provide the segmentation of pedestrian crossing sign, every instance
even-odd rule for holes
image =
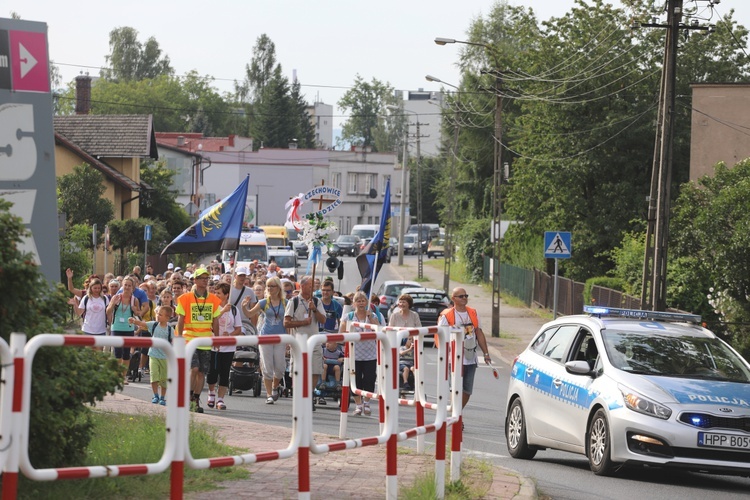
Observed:
[[[572,249],[571,244],[571,232],[555,231],[545,231],[545,242],[544,247],[545,249],[544,258],[570,258]]]

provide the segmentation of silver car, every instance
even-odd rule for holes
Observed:
[[[598,475],[611,475],[624,465],[644,465],[750,476],[750,365],[732,348],[700,324],[700,316],[587,306],[588,314],[560,318],[543,326],[526,350],[513,361],[509,386],[505,427],[508,451],[515,458],[532,459],[539,449],[552,448],[582,454],[588,457],[591,470]]]

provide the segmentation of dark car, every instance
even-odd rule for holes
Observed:
[[[437,325],[439,316],[442,311],[450,306],[450,300],[447,293],[443,290],[437,289],[418,287],[412,288],[404,288],[399,292],[402,294],[409,294],[413,300],[412,310],[419,315],[422,326],[432,326]],[[393,309],[398,304],[395,304],[390,308]]]
[[[387,320],[391,306],[397,302],[397,298],[401,295],[403,289],[408,288],[420,287],[419,283],[414,281],[394,280],[389,280],[382,283],[377,292],[377,294],[380,299],[380,303],[379,310]]]
[[[340,235],[334,242],[329,252],[329,255],[334,256],[342,256],[346,255],[351,256],[357,256],[360,250],[360,238],[355,235]]]

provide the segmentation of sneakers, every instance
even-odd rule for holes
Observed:
[[[154,395],[151,401],[154,404],[158,404],[160,401],[160,396],[159,398],[158,394],[154,394]]]
[[[356,416],[361,416],[363,411],[362,406],[358,405],[357,405],[355,409],[353,414]]]
[[[218,399],[216,403],[216,409],[219,410],[226,410],[226,406],[223,400],[222,399]]]
[[[162,395],[159,400],[159,405],[164,406],[166,406],[166,400]]]
[[[278,386],[277,388],[273,389],[272,391],[271,398],[274,400],[272,401],[276,401],[279,399],[280,393]]]
[[[210,408],[214,408],[215,404],[215,397],[216,397],[215,393],[213,393],[209,392],[207,402],[207,406]]]
[[[317,403],[318,405],[323,406],[327,405],[327,404],[326,400],[322,397],[319,397]]]
[[[274,404],[274,398],[272,397],[268,397],[266,401],[266,404]]]
[[[371,409],[368,403],[365,403],[363,409],[365,417],[366,416],[370,416],[371,414]]]

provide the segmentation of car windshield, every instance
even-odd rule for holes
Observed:
[[[241,262],[246,262],[254,260],[258,260],[260,262],[266,262],[268,258],[266,247],[265,245],[240,245],[237,260]]]
[[[337,242],[351,243],[355,243],[358,239],[356,236],[349,235],[345,235],[343,236],[339,236],[336,241]]]
[[[404,243],[413,243],[416,241],[415,236],[411,235],[405,235],[404,238]]]
[[[276,263],[278,267],[285,268],[291,268],[295,267],[295,257],[288,255],[277,255],[272,257]]]
[[[429,302],[439,302],[448,305],[449,301],[446,295],[441,294],[423,293],[417,294],[409,294],[415,302],[419,301],[424,303]]]
[[[740,358],[719,339],[694,336],[686,334],[664,334],[654,333],[646,334],[608,329],[602,332],[608,356],[614,366],[621,370],[634,373],[663,376],[708,379],[746,383],[750,383],[750,371]]]
[[[396,297],[401,295],[401,291],[406,288],[410,288],[414,286],[413,284],[396,284],[390,285],[386,288],[384,295],[396,296]]]

